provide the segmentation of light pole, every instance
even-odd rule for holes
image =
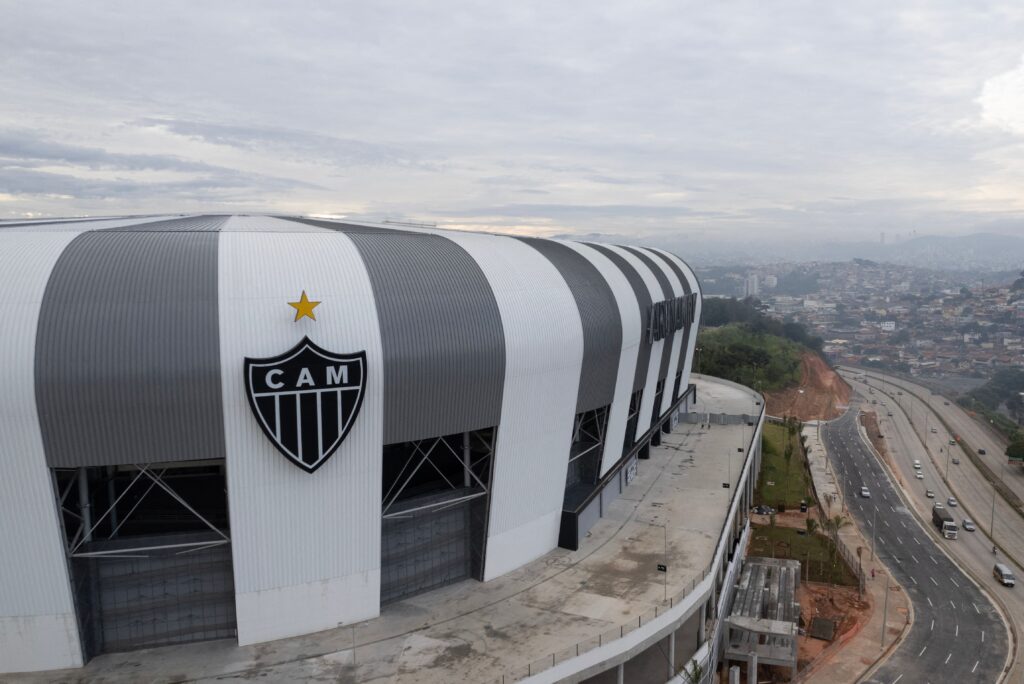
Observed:
[[[994,523],[995,501],[995,496],[996,492],[995,485],[994,481],[990,484],[992,484],[992,503],[991,508],[990,531],[990,536],[992,540],[993,544],[993,552],[996,547],[996,542],[994,534]]]
[[[886,579],[887,577],[885,596],[884,602],[883,619],[881,627],[880,644],[880,649],[884,647],[884,638],[886,629],[887,617],[887,610],[889,591],[889,585],[890,577],[888,572],[886,572]]]
[[[872,526],[872,562],[875,558],[875,538],[877,526],[876,524],[877,516],[877,505],[873,509]]]

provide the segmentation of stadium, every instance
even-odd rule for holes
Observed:
[[[0,342],[0,441],[7,473],[0,481],[3,548],[0,593],[0,662],[9,673],[81,666],[96,655],[216,639],[244,646],[372,621],[398,602],[467,581],[482,587],[558,549],[575,551],[696,398],[690,377],[700,311],[700,285],[683,260],[662,250],[440,230],[420,225],[361,225],[314,219],[260,216],[164,216],[0,223],[0,296],[6,331]]]

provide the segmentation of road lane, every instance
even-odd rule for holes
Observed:
[[[936,543],[911,515],[907,505],[887,477],[871,451],[860,437],[856,420],[857,410],[851,409],[842,417],[822,426],[822,438],[842,486],[849,511],[864,531],[877,557],[906,589],[915,609],[916,620],[905,640],[867,682],[890,684],[902,675],[912,682],[996,682],[1006,660],[1008,641],[1006,629],[990,600],[936,547]],[[872,498],[861,498],[858,492],[863,484],[868,484]],[[861,555],[865,563],[872,563],[870,547]],[[904,536],[914,540],[915,546],[909,547]],[[959,586],[951,586],[954,579]]]

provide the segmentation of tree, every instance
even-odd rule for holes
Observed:
[[[808,535],[813,535],[817,530],[819,526],[819,522],[810,516],[806,518],[805,523]]]

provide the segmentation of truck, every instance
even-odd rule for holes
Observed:
[[[933,508],[932,513],[933,523],[946,539],[956,539],[958,534],[958,528],[953,517],[948,510],[941,508]]]

